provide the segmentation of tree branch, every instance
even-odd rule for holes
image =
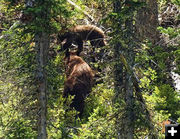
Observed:
[[[77,5],[72,1],[71,0],[67,0],[68,4],[69,3],[79,10],[83,12],[82,13],[88,17],[91,21],[91,22],[95,22],[94,18],[92,18],[94,17],[90,15],[85,11],[83,10]]]

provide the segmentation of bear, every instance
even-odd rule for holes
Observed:
[[[58,42],[64,42],[62,41],[66,40],[62,47],[60,51],[68,49],[72,44],[74,41],[78,46],[77,55],[78,57],[83,50],[83,41],[85,41],[89,40],[92,46],[96,47],[99,46],[101,47],[106,45],[104,32],[99,28],[93,25],[78,25],[76,26],[71,28],[66,32],[63,35],[59,34],[58,35]]]
[[[85,99],[90,93],[92,88],[94,74],[92,69],[90,67],[81,57],[77,56],[77,53],[75,52],[69,52],[67,49],[66,54],[64,60],[65,64],[65,68],[66,78],[64,85],[64,88],[63,97],[67,98],[66,97],[69,95],[75,96],[74,97],[71,104],[70,103],[70,107],[75,109],[75,110],[79,112],[79,113],[77,116],[81,118],[83,111],[84,107]]]

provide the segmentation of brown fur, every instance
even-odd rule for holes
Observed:
[[[66,41],[62,48],[62,50],[66,50],[67,49],[71,46],[73,42],[76,42],[78,46],[77,55],[78,55],[82,52],[83,48],[83,41],[85,41],[89,40],[92,46],[105,46],[106,44],[105,39],[104,41],[105,36],[103,31],[99,28],[95,26],[91,25],[78,25],[73,28],[69,29],[70,30],[62,35],[58,35],[58,40],[62,42],[63,41],[66,39]]]
[[[82,114],[84,106],[84,101],[87,95],[91,92],[93,77],[94,75],[92,70],[89,66],[82,58],[71,52],[69,53],[68,51],[68,55],[67,53],[65,59],[66,73],[66,79],[64,87],[64,96],[66,97],[69,95],[74,95],[74,98],[70,106],[75,108],[76,110],[80,112],[79,115],[80,118]]]

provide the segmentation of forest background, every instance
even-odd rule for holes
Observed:
[[[72,0],[1,0],[0,3],[0,107],[0,138],[26,139],[37,138],[71,138],[76,139],[92,138],[96,139],[137,138],[164,138],[164,123],[180,123],[180,95],[179,91],[180,59],[179,35],[180,31],[179,27],[180,19],[180,0]],[[73,97],[68,97],[68,103],[64,104],[65,100],[62,95],[65,78],[65,69],[63,61],[64,52],[56,53],[62,47],[57,42],[57,34],[62,32],[72,26],[82,24],[92,24],[97,26],[105,32],[106,36],[107,45],[103,47],[92,50],[92,46],[87,42],[84,46],[84,50],[81,57],[98,73],[91,93],[86,99],[85,109],[81,120],[75,118],[76,110],[67,111],[68,107]]]

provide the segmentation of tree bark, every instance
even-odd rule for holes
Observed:
[[[140,0],[140,1],[145,3],[145,6],[139,9],[137,13],[136,20],[136,27],[137,33],[139,37],[141,40],[148,39],[154,44],[156,44],[159,40],[159,33],[157,29],[158,25],[159,25],[158,20],[158,7],[157,0]]]
[[[133,85],[131,73],[126,70],[127,69],[122,67],[127,66],[122,63],[121,55],[125,54],[125,56],[130,57],[128,60],[129,63],[130,61],[130,66],[134,64],[134,59],[133,48],[126,50],[127,49],[123,49],[123,47],[120,42],[119,42],[115,44],[114,49],[114,53],[115,63],[116,63],[114,67],[114,78],[115,84],[116,103],[122,103],[119,101],[124,100],[125,104],[126,105],[119,105],[123,107],[124,113],[123,112],[122,116],[117,116],[116,119],[116,128],[118,136],[119,139],[133,139],[134,135],[134,110],[133,108],[134,104],[133,89]],[[121,12],[121,2],[118,0],[116,0],[114,4],[114,12],[119,13]],[[131,20],[126,23],[126,29],[131,33],[132,29],[132,25]],[[119,23],[117,30],[119,30],[122,26],[120,19],[116,22],[120,22]],[[117,31],[118,35],[120,32]],[[132,45],[129,47],[133,47]],[[132,35],[131,34],[127,34],[130,35]],[[118,39],[121,40],[121,39],[122,38]]]
[[[158,16],[158,1],[156,0],[140,0],[140,2],[144,2],[145,4],[145,6],[140,8],[137,13],[136,18],[136,24],[135,22],[136,29],[136,33],[139,39],[142,41],[145,39],[149,39],[152,43],[154,47],[158,42],[160,39],[160,35],[157,29],[158,25],[159,27]],[[146,118],[148,122],[147,127],[149,128],[150,134],[149,132],[149,137],[153,139],[157,139],[157,132],[154,127],[153,122],[151,118],[151,116],[143,99],[143,97],[141,101],[142,103],[142,109],[144,112],[146,116]],[[142,95],[140,90],[135,92],[137,93],[135,94],[140,94],[142,98]],[[140,97],[138,95],[135,96]]]
[[[47,64],[47,57],[49,46],[49,35],[43,32],[38,34],[37,34],[35,38],[36,42],[37,60],[37,69],[38,93],[38,102],[39,106],[38,119],[38,139],[45,139],[47,138],[46,123],[47,104],[47,83],[46,72],[45,68]]]
[[[38,98],[38,115],[37,119],[38,135],[37,139],[46,139],[47,137],[46,124],[47,104],[47,84],[46,69],[48,57],[48,52],[50,45],[50,39],[49,34],[45,32],[45,28],[46,24],[42,25],[38,28],[42,28],[43,31],[39,31],[35,30],[35,41],[36,59],[37,69],[36,74],[36,78]],[[30,8],[28,7],[34,8],[34,4],[37,3],[38,3],[38,1],[32,0],[25,0],[26,8]],[[23,13],[21,21],[28,24],[30,21],[31,23],[31,19],[27,18],[25,13]],[[40,12],[41,16],[35,18],[40,18],[41,18],[45,20],[47,18],[48,10],[46,12],[42,11]],[[32,15],[28,13],[31,17]],[[33,19],[35,20],[37,19]]]
[[[134,95],[133,77],[132,73],[130,71],[126,71],[129,69],[126,69],[125,80],[125,94],[126,110],[127,112],[126,116],[127,126],[129,129],[129,132],[127,132],[128,130],[127,128],[126,135],[127,133],[127,139],[133,139],[134,137],[134,125],[135,117],[134,108],[135,104]],[[127,61],[127,62],[130,68],[132,68],[134,66],[135,62],[135,55],[134,51],[135,47],[133,35],[134,30],[133,23],[133,14],[132,17],[127,20],[126,19],[125,25],[126,31],[125,36],[129,36],[129,40],[128,40],[127,44],[129,48],[126,51],[125,49],[125,53]]]

